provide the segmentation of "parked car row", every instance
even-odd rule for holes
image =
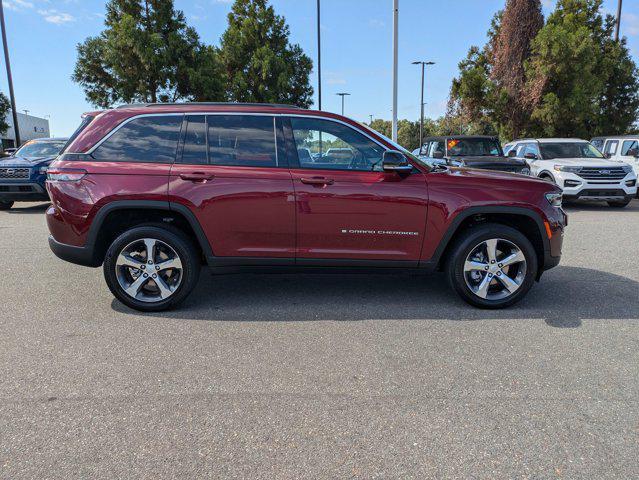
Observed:
[[[562,188],[565,200],[590,200],[605,201],[612,207],[626,207],[637,194],[637,174],[639,170],[639,160],[638,137],[617,137],[593,139],[599,149],[587,141],[578,139],[524,139],[511,142],[505,145],[503,151],[497,138],[481,136],[450,136],[426,138],[423,147],[412,152],[431,165],[439,164],[502,171],[534,176],[554,183]]]

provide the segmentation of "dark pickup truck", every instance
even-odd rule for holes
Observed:
[[[530,175],[530,169],[527,163],[523,160],[505,156],[498,139],[490,136],[442,136],[425,138],[422,147],[413,153],[429,164],[444,163],[451,166],[473,168]]]

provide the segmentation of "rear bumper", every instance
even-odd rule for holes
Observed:
[[[61,243],[57,241],[50,235],[48,240],[50,248],[57,257],[68,262],[84,266],[93,267],[98,267],[101,263],[95,259],[94,250],[92,247],[82,246],[74,246]]]
[[[45,201],[50,199],[47,192],[43,185],[35,182],[0,182],[0,201]]]

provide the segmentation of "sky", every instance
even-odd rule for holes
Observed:
[[[105,0],[3,0],[17,108],[41,117],[50,116],[52,134],[58,136],[69,135],[79,125],[81,113],[94,109],[85,99],[84,91],[70,79],[77,57],[76,46],[87,37],[98,34],[103,28]],[[370,117],[390,119],[392,102],[392,0],[321,0],[322,68],[322,101],[324,110],[338,112],[342,109],[338,92],[350,92],[345,102],[345,114],[360,121],[369,121]],[[458,65],[472,45],[484,46],[487,31],[494,13],[504,7],[505,0],[399,0],[399,79],[398,118],[419,119],[420,67],[410,64],[417,60],[437,62],[426,72],[425,117],[437,118],[444,113],[452,79],[458,74]],[[285,17],[291,32],[291,42],[299,44],[315,63],[317,58],[316,27],[316,0],[270,0],[276,12]],[[175,0],[175,7],[185,12],[189,24],[195,28],[204,42],[217,45],[227,23],[226,16],[232,5],[232,0]],[[639,64],[639,1],[625,1],[622,19],[622,35],[626,36],[633,57]],[[603,10],[616,13],[617,0],[605,0]],[[0,90],[7,93],[6,71],[0,67]],[[542,0],[547,15],[553,7],[555,0]],[[311,81],[317,93],[317,77],[314,72]]]

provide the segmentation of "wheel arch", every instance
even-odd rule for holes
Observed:
[[[442,269],[457,239],[467,231],[475,226],[490,223],[497,223],[509,226],[522,232],[532,243],[538,258],[538,278],[543,272],[545,258],[550,255],[550,243],[545,233],[545,226],[541,215],[534,211],[523,207],[496,206],[492,207],[472,207],[461,212],[453,219],[431,259],[423,263],[426,267],[438,270]]]
[[[108,247],[115,238],[124,231],[135,226],[150,223],[168,223],[179,229],[190,237],[207,262],[213,255],[210,245],[202,228],[194,214],[184,205],[163,201],[123,200],[109,203],[98,210],[93,219],[87,236],[86,247],[92,250],[92,261],[95,266],[102,264]]]

